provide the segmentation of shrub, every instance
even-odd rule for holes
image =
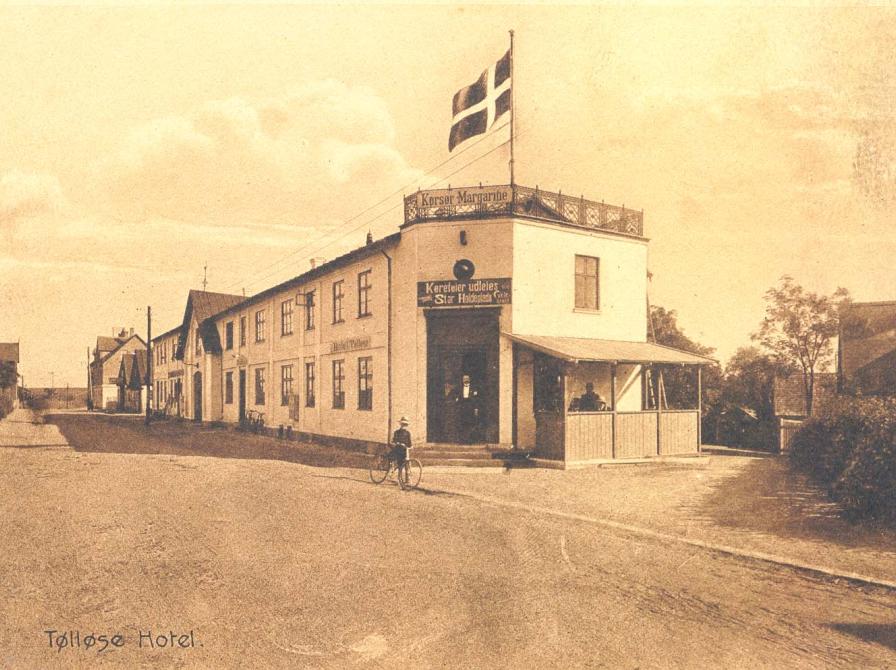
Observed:
[[[826,486],[834,499],[841,503],[847,511],[856,516],[896,519],[896,399],[868,398],[841,398],[822,408],[818,415],[805,422],[792,440],[790,453],[792,462],[818,482]]]
[[[1,419],[8,415],[12,411],[13,407],[13,400],[9,395],[5,394],[0,394],[0,419]]]

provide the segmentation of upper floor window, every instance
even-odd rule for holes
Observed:
[[[371,286],[371,271],[367,270],[358,274],[358,317],[368,316],[371,314],[369,297]]]
[[[255,342],[263,342],[265,339],[265,310],[260,310],[255,313]]]
[[[575,307],[578,308],[595,310],[599,309],[599,259],[595,257],[575,255]]]
[[[225,349],[229,350],[233,349],[234,341],[233,334],[234,336],[234,326],[233,321],[228,321],[225,325]]]
[[[198,329],[195,332],[195,355],[201,355],[202,351],[202,342],[200,333]]]
[[[315,326],[314,305],[315,307],[315,291],[310,291],[305,294],[305,330],[313,330]]]
[[[340,280],[332,284],[333,300],[332,299],[333,308],[333,323],[343,322],[343,308],[344,286],[344,280]]]
[[[247,321],[246,316],[241,316],[239,323],[239,342],[240,346],[246,346],[247,330]]]
[[[293,313],[293,306],[294,302],[292,298],[281,302],[281,336],[291,335],[293,332],[293,325],[292,321]]]

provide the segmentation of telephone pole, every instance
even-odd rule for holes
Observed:
[[[151,419],[152,393],[152,353],[151,306],[147,306],[147,339],[146,358],[147,362],[146,373],[146,405],[145,424],[149,426]]]

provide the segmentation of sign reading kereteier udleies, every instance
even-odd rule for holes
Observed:
[[[466,307],[507,304],[511,304],[511,278],[487,278],[485,279],[455,280],[442,280],[418,282],[418,307]]]

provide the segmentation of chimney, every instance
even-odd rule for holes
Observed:
[[[370,245],[373,243],[373,239],[372,234],[369,230],[367,233],[366,240],[366,245]]]
[[[318,265],[323,263],[325,259],[323,258],[317,257],[313,257],[310,259],[311,269],[315,269]]]
[[[135,330],[132,326],[129,330],[129,336],[133,336],[135,332]]]

